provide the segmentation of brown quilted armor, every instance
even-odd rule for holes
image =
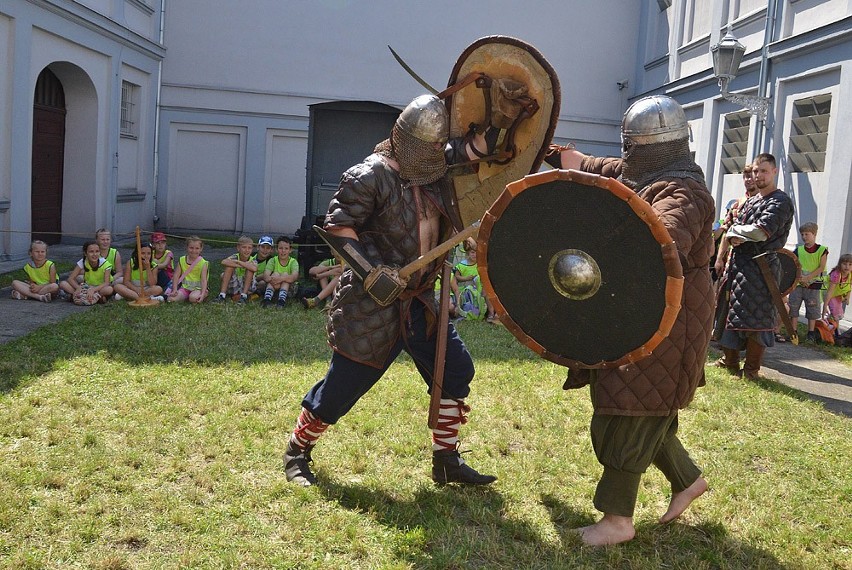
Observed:
[[[667,178],[663,177],[649,184],[637,192],[657,213],[677,245],[683,267],[684,281],[682,306],[671,332],[648,357],[636,363],[605,370],[570,370],[566,388],[577,388],[593,382],[592,397],[596,413],[637,416],[667,416],[687,406],[693,398],[697,387],[704,384],[704,367],[712,325],[714,301],[708,263],[713,252],[712,226],[715,216],[715,204],[705,185],[690,178]],[[616,178],[621,174],[622,159],[586,157],[581,165],[582,170]]]
[[[440,185],[444,180],[419,187],[408,187],[403,179],[376,153],[343,173],[338,190],[331,201],[324,228],[349,227],[357,233],[369,260],[374,264],[402,267],[418,258],[421,251],[418,214],[428,201],[441,212],[441,236],[448,235],[450,224],[441,198]],[[331,302],[326,325],[329,345],[336,351],[353,360],[378,368],[383,366],[393,345],[405,327],[403,317],[412,298],[419,297],[433,317],[437,312],[433,288],[442,259],[413,276],[399,299],[387,307],[380,306],[365,292],[361,280],[349,270],[344,272]]]

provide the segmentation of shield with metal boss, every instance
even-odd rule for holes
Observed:
[[[650,354],[669,333],[679,313],[683,284],[682,269],[676,246],[656,212],[632,190],[614,179],[576,171],[555,170],[527,176],[508,185],[483,217],[478,239],[478,266],[485,290],[503,324],[524,344],[544,358],[562,365],[584,368],[611,368],[639,360]]]

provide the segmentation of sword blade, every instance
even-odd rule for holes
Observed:
[[[389,44],[388,48],[396,60],[410,76],[418,82],[422,86],[434,95],[438,95],[439,91],[431,86],[431,85],[419,76],[397,53]]]

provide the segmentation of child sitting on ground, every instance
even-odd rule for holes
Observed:
[[[298,261],[290,256],[291,248],[291,240],[286,236],[280,236],[277,240],[277,249],[278,255],[267,262],[263,276],[263,280],[267,283],[262,306],[267,307],[273,302],[273,298],[277,290],[277,304],[279,308],[285,305],[288,297],[288,293],[298,279],[299,275]]]
[[[258,266],[253,259],[252,253],[253,249],[253,240],[246,236],[240,236],[237,242],[236,253],[221,261],[224,268],[222,275],[220,291],[219,295],[213,299],[213,303],[223,303],[227,296],[239,294],[238,304],[247,304],[249,294],[255,291],[256,285],[254,276]]]
[[[257,267],[255,273],[255,277],[256,291],[261,292],[265,291],[267,284],[263,278],[268,261],[274,257],[274,241],[271,236],[265,235],[259,239],[256,253],[253,260]]]
[[[458,312],[467,319],[481,319],[486,316],[488,322],[494,322],[496,318],[494,311],[483,292],[481,281],[478,273],[476,243],[472,238],[465,242],[466,257],[454,267],[454,276],[458,286]]]
[[[208,261],[202,257],[203,243],[198,236],[189,236],[186,241],[186,255],[180,257],[176,264],[171,293],[168,298],[168,302],[179,302],[188,301],[192,303],[202,303],[208,295]]]
[[[165,300],[161,295],[163,290],[157,283],[157,275],[158,271],[157,264],[152,262],[152,244],[142,244],[139,250],[141,257],[141,263],[137,255],[137,249],[132,251],[131,259],[127,262],[124,274],[127,279],[123,282],[114,284],[116,300],[126,299],[131,300],[136,300],[140,297],[139,290],[140,286],[144,282],[144,291],[148,297],[158,301]]]
[[[36,239],[31,244],[29,251],[31,261],[27,262],[23,268],[28,278],[26,282],[19,280],[12,280],[12,298],[20,300],[27,299],[32,299],[44,302],[50,302],[59,292],[58,279],[54,262],[47,259],[47,243]]]
[[[800,225],[800,234],[804,243],[796,247],[795,251],[801,266],[801,277],[797,286],[789,295],[790,318],[795,324],[803,301],[805,305],[805,315],[808,322],[807,340],[814,342],[819,342],[819,333],[815,330],[816,322],[820,317],[821,291],[824,284],[824,273],[828,254],[828,250],[825,246],[815,243],[818,227],[815,222],[808,222]]]
[[[850,291],[852,291],[852,254],[844,254],[839,257],[837,265],[833,268],[829,274],[829,285],[825,297],[822,313],[824,317],[832,317],[839,323],[844,314],[850,299]],[[836,329],[834,334],[839,335],[839,330]]]
[[[71,302],[80,305],[92,305],[99,302],[104,304],[114,292],[112,284],[112,267],[106,259],[101,257],[99,245],[96,241],[88,241],[83,244],[84,257],[78,261],[66,280],[60,283],[60,288],[70,296]],[[82,283],[78,282],[78,277],[82,277]]]
[[[120,254],[116,248],[111,247],[111,231],[105,228],[101,228],[96,231],[95,240],[98,244],[100,253],[100,257],[104,258],[111,265],[113,273],[113,283],[120,283],[123,278],[123,272],[122,259]]]
[[[301,300],[304,307],[307,309],[316,308],[321,302],[332,294],[344,269],[341,261],[336,258],[330,258],[313,267],[309,271],[309,275],[320,282],[321,288],[320,292],[314,297],[310,298],[305,297]]]
[[[151,243],[153,248],[152,257],[152,261],[157,267],[157,284],[165,291],[171,286],[174,269],[174,261],[172,251],[167,249],[167,242],[166,235],[162,232],[153,232],[151,236]]]

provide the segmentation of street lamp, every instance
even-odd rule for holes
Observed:
[[[728,93],[728,85],[736,76],[745,51],[745,48],[729,30],[720,42],[710,47],[713,63],[714,75],[718,80],[722,97],[747,109],[761,121],[765,120],[769,107],[770,99],[766,97]]]

